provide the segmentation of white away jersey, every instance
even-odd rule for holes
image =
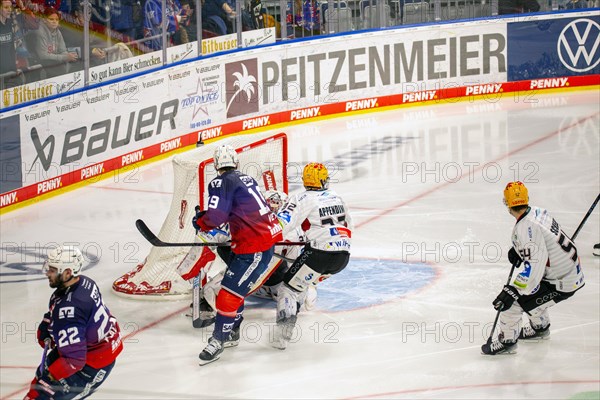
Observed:
[[[546,280],[555,285],[558,291],[567,292],[572,292],[584,286],[584,280],[575,246],[562,230],[554,218],[544,209],[537,207],[530,207],[529,211],[518,220],[513,230],[512,241],[514,247],[524,260],[521,271],[516,277],[513,283],[519,290],[520,294],[533,294],[537,290],[542,279]]]
[[[288,237],[296,228],[300,228],[305,239],[312,248],[329,251],[338,251],[343,250],[350,251],[352,222],[348,209],[341,197],[334,190],[313,191],[309,190],[289,197],[288,201],[278,215],[279,219],[283,224],[283,231],[284,237]]]

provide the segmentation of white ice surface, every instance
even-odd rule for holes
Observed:
[[[52,291],[39,273],[39,248],[53,242],[75,242],[100,260],[85,273],[98,282],[107,305],[119,320],[125,337],[125,348],[109,378],[94,399],[283,398],[380,398],[433,399],[596,398],[600,397],[599,258],[592,255],[592,245],[600,241],[600,214],[596,208],[576,240],[587,285],[568,301],[551,308],[551,340],[536,344],[522,343],[516,356],[483,357],[479,352],[496,314],[490,303],[505,282],[510,267],[505,257],[514,220],[501,203],[503,186],[511,180],[522,179],[529,188],[531,203],[549,209],[567,233],[572,234],[600,190],[600,98],[595,90],[572,93],[460,103],[398,109],[326,120],[277,129],[289,133],[292,189],[299,189],[293,166],[310,161],[328,162],[332,167],[332,187],[344,196],[354,216],[353,256],[361,268],[337,276],[324,283],[317,309],[300,314],[301,337],[283,352],[269,347],[269,325],[275,318],[273,308],[247,306],[241,345],[226,351],[218,362],[200,368],[197,361],[210,330],[194,330],[185,314],[190,301],[146,302],[123,299],[110,291],[112,281],[141,262],[151,247],[134,228],[134,220],[141,218],[158,231],[171,202],[172,172],[169,160],[160,161],[1,216],[0,315],[2,327],[0,367],[0,398],[22,398],[42,355],[34,333]],[[435,274],[412,291],[413,272],[403,267],[390,274],[401,263],[412,263]],[[8,265],[24,256],[10,254],[13,245],[33,252],[22,259],[31,270],[29,275],[5,275],[19,271]],[[327,303],[327,297],[348,304],[343,312]],[[386,280],[377,279],[378,269],[387,271]],[[359,307],[351,298],[367,300]]]

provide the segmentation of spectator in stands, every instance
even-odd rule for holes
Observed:
[[[565,8],[568,9],[581,9],[586,8],[588,7],[587,2],[586,0],[570,0],[566,3]]]
[[[61,26],[59,29],[63,37],[67,50],[77,53],[78,57],[76,61],[72,62],[69,69],[71,71],[76,71],[83,70],[84,66],[84,59],[82,55],[84,50],[84,35],[83,30],[85,19],[83,5],[80,3],[76,3],[73,8],[74,16],[74,26]],[[107,45],[107,43],[95,35],[90,34],[89,37],[90,42],[89,47],[89,63],[90,67],[96,66],[105,63],[107,55],[104,49]],[[87,15],[88,21],[91,15]]]
[[[17,0],[12,4],[14,5],[12,14],[13,22],[13,30],[15,33],[15,44],[16,50],[17,68],[23,70],[27,70],[30,66],[29,60],[30,56],[25,40],[25,35],[30,31],[39,29],[39,23],[38,19],[30,8],[27,7],[26,3],[22,0]],[[32,4],[28,0],[27,4]]]
[[[76,52],[68,52],[62,34],[59,29],[60,19],[58,12],[53,8],[47,8],[44,13],[45,17],[40,25],[39,29],[28,33],[27,38],[28,47],[31,52],[44,67],[45,76],[42,74],[42,79],[57,76],[68,72],[68,63],[77,61],[78,57]]]
[[[113,0],[111,4],[110,15],[111,16],[110,23],[111,29],[119,32],[124,35],[123,41],[128,42],[136,39],[136,24],[134,20],[134,5],[138,0]]]
[[[206,0],[202,8],[202,14],[203,20],[210,21],[213,26],[208,29],[219,35],[230,33],[233,33],[233,24],[230,22],[235,19],[236,15],[235,11],[231,7],[226,0]]]
[[[12,0],[1,0],[0,3],[0,89],[10,88],[22,84],[21,76],[17,73],[15,41],[15,34],[13,30],[13,20],[11,16],[12,12]]]
[[[182,0],[181,3],[182,9],[181,14],[180,27],[186,30],[189,43],[190,42],[194,42],[198,40],[196,15],[194,14],[195,10],[195,0]]]
[[[31,0],[31,9],[37,14],[43,14],[47,8],[52,8],[56,10],[65,9],[65,5],[61,5],[61,0]],[[67,1],[69,0],[64,0]]]
[[[162,48],[162,39],[160,36],[163,30],[162,11],[162,0],[147,0],[144,6],[144,37],[149,39],[145,44],[152,49],[157,50]],[[174,44],[173,38],[175,34],[179,29],[179,23],[181,19],[181,6],[178,0],[166,0],[167,31],[169,36],[168,43]],[[181,38],[182,33],[178,34]],[[179,39],[180,42],[185,39]]]
[[[499,15],[512,14],[527,13],[536,12],[540,10],[540,4],[535,0],[499,0]]]

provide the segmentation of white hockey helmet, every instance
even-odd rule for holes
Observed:
[[[217,171],[222,168],[231,167],[236,168],[238,167],[239,159],[237,154],[234,148],[230,145],[221,145],[216,148],[214,155],[214,166]]]
[[[264,194],[265,199],[268,205],[272,212],[277,213],[280,208],[284,205],[288,197],[286,193],[280,191],[274,190],[267,190]]]
[[[44,264],[43,271],[47,272],[50,266],[58,270],[58,274],[61,275],[65,270],[70,269],[73,276],[78,276],[83,266],[83,256],[81,252],[77,247],[71,246],[63,246],[52,249],[48,254],[47,260]]]

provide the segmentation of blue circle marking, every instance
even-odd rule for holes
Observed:
[[[374,259],[353,257],[346,268],[342,271],[317,285],[317,309],[324,311],[348,311],[381,304],[408,295],[415,293],[432,283],[436,277],[436,269],[432,265],[421,263],[407,263],[397,259]],[[260,299],[253,296],[246,299],[246,304],[251,306],[268,307],[275,307],[275,303],[271,300]]]
[[[41,280],[46,280],[47,278],[42,271],[42,267],[45,261],[48,249],[42,247],[30,246],[32,247],[11,246],[9,247],[0,247],[0,280],[0,284],[9,283],[18,283]],[[82,253],[84,257],[84,265],[81,271],[85,271],[97,265],[99,259],[94,255],[83,250]]]

